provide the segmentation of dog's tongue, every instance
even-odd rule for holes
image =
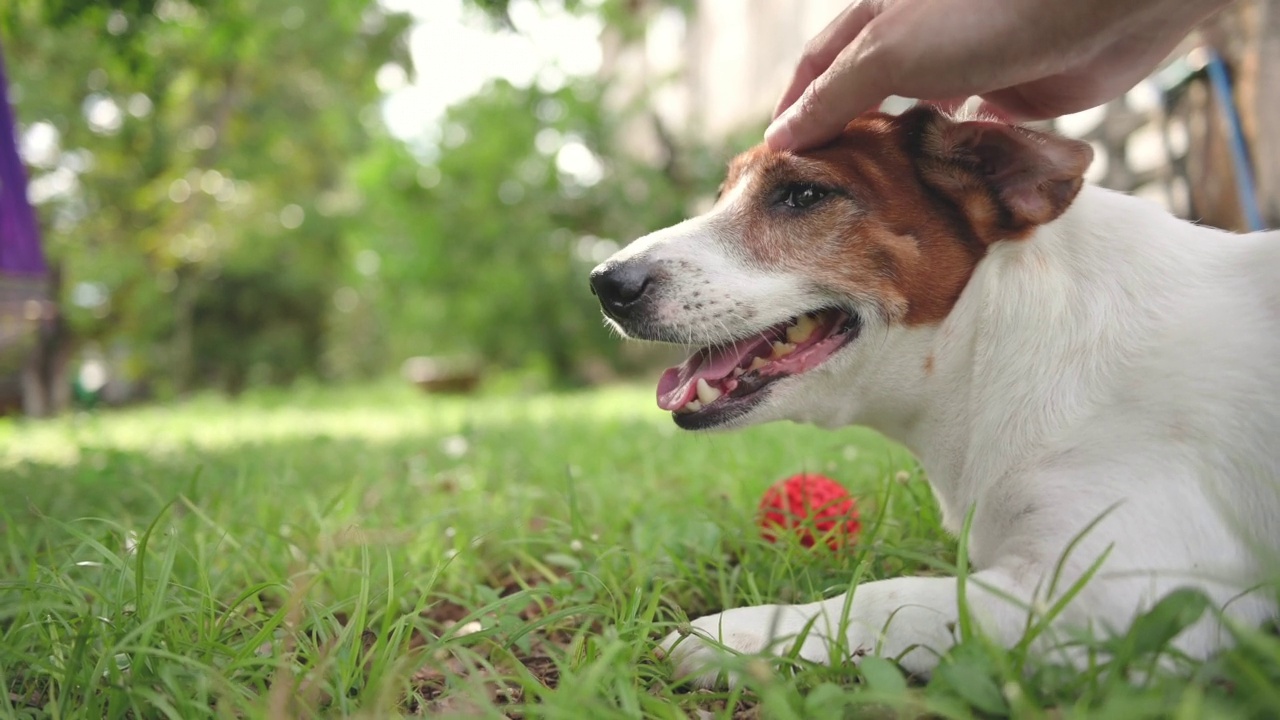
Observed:
[[[765,336],[759,336],[742,340],[730,346],[715,349],[705,348],[698,351],[678,366],[666,370],[659,381],[657,389],[658,406],[664,410],[673,411],[685,405],[695,396],[698,378],[706,379],[709,384],[728,375],[747,358],[753,355],[752,351],[770,341]]]

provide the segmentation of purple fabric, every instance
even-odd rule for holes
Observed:
[[[42,275],[48,271],[41,249],[39,232],[34,212],[27,198],[27,178],[18,151],[16,125],[8,97],[8,86],[2,52],[0,55],[0,274],[23,275]]]

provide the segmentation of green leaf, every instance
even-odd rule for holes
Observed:
[[[831,713],[840,711],[843,707],[848,693],[844,688],[829,682],[824,682],[815,687],[807,693],[804,702],[806,717],[830,717]]]
[[[1009,711],[1008,705],[993,675],[985,664],[985,656],[977,652],[964,653],[960,647],[963,656],[949,660],[938,668],[930,687],[935,687],[939,684],[977,710],[990,715],[1007,715]]]
[[[570,570],[577,570],[581,568],[581,561],[575,556],[563,553],[550,553],[542,559],[549,565]]]
[[[1131,627],[1127,637],[1135,654],[1143,655],[1162,651],[1179,634],[1197,621],[1209,607],[1210,601],[1201,591],[1189,588],[1174,590],[1162,599],[1148,612],[1138,617]]]
[[[889,695],[899,695],[905,693],[907,689],[907,681],[896,664],[892,662],[877,656],[867,656],[862,659],[859,665],[859,672],[867,687],[871,690]]]

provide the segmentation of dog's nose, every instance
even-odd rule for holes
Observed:
[[[645,262],[628,261],[619,263],[607,263],[599,266],[591,273],[590,282],[592,291],[599,299],[604,309],[612,315],[622,314],[637,304],[642,298],[650,285],[650,269]]]

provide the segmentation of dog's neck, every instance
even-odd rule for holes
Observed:
[[[1152,247],[1162,241],[1163,224],[1177,221],[1144,201],[1094,188],[1086,188],[1068,212],[1026,240],[996,243],[978,267],[952,312],[940,326],[911,340],[927,357],[917,391],[905,406],[915,410],[882,415],[870,424],[907,445],[921,460],[942,505],[948,528],[957,529],[964,514],[991,483],[1041,461],[1073,426],[1087,422],[1113,394],[1117,374],[1110,371],[1130,361],[1158,321],[1161,284],[1155,279],[1172,270]],[[1142,227],[1132,218],[1143,217]]]

